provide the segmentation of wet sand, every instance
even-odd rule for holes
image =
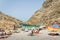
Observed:
[[[7,38],[3,39],[0,39],[1,40],[60,40],[60,36],[49,36],[48,33],[50,33],[46,30],[42,30],[41,33],[34,36],[28,36],[29,33],[27,32],[23,32],[23,31],[19,33],[15,33],[11,35],[11,36],[6,39]]]

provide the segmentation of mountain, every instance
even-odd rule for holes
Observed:
[[[32,15],[32,17],[25,23],[30,24],[42,25],[46,25],[51,24],[55,21],[56,21],[60,22],[59,19],[60,21],[60,0],[46,0],[43,4],[41,8],[34,13],[36,14]]]
[[[11,16],[5,14],[1,12],[0,13],[0,28],[9,29],[13,29],[15,27],[13,26],[19,27],[20,24],[23,23],[22,21],[15,18]]]

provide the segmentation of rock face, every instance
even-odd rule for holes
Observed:
[[[9,16],[1,12],[0,13],[0,28],[7,29],[13,29],[15,25],[17,27],[19,27],[17,26],[23,22],[19,20],[14,18],[14,17]]]
[[[60,0],[47,0],[43,3],[42,7],[43,8],[41,8],[35,12],[35,13],[27,22],[27,24],[34,24],[40,25],[44,24],[42,25],[51,24],[53,21],[57,21],[59,19],[60,21]],[[60,22],[59,20],[58,22]]]

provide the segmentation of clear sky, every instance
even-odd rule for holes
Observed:
[[[27,21],[34,13],[34,12],[42,7],[42,2],[43,4],[44,0],[0,0],[0,11],[2,11],[4,13],[14,17],[23,21]]]

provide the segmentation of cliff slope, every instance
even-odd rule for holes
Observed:
[[[60,21],[60,0],[47,0],[43,3],[42,7],[43,8],[41,8],[34,13],[36,14],[32,15],[32,16],[27,22],[27,24],[34,24],[41,25],[44,24],[42,25],[51,24],[51,20],[53,23],[53,21],[57,21],[60,22],[59,19]]]

